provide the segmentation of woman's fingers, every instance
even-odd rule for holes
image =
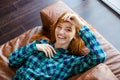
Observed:
[[[49,58],[53,57],[53,53],[49,45],[47,45],[46,48],[46,53]]]
[[[73,13],[68,13],[64,16],[63,17],[62,19],[65,21],[68,21],[72,24],[77,26],[81,28],[84,24],[85,26],[85,23],[81,20],[77,14]]]
[[[53,54],[56,53],[56,52],[52,46],[50,45],[48,45],[47,48],[48,55],[49,57],[53,57]]]
[[[72,16],[71,14],[66,14],[62,19],[65,21],[70,21],[70,20]]]
[[[49,44],[50,49],[51,47],[52,53],[53,51],[56,55],[56,53],[55,49],[51,46]]]
[[[49,58],[53,57],[53,54],[56,53],[56,52],[52,46],[48,44],[36,44],[36,46],[39,51],[43,51],[47,57],[51,57]]]
[[[48,58],[48,54],[46,50],[43,50],[43,51]]]
[[[74,24],[73,20],[74,20],[75,15],[71,13],[66,14],[62,19],[65,21],[68,21],[73,24]]]

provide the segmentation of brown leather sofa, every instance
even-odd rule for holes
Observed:
[[[7,59],[10,53],[17,48],[22,46],[30,42],[30,40],[33,35],[34,34],[40,32],[42,29],[45,33],[43,34],[49,37],[50,31],[49,31],[51,23],[52,25],[62,13],[67,11],[68,12],[74,12],[73,10],[69,8],[66,4],[61,1],[59,1],[41,10],[40,13],[42,21],[43,27],[41,26],[36,26],[35,28],[31,29],[19,36],[7,42],[0,46],[0,80],[10,80],[13,75],[14,77],[15,71],[16,69],[8,66],[8,59]],[[107,54],[107,58],[105,62],[98,65],[82,74],[80,74],[73,76],[67,79],[70,80],[120,80],[120,52],[111,45],[103,36],[98,33],[96,29],[95,29],[89,24],[81,18],[94,32],[96,36],[100,42],[103,48],[106,52]]]

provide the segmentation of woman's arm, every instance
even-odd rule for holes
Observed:
[[[37,52],[40,51],[44,52],[47,57],[53,57],[53,53],[57,53],[56,52],[52,46],[48,44],[50,43],[45,39],[41,39],[39,42],[39,40],[33,41],[35,42],[29,43],[29,44],[17,49],[18,50],[13,51],[10,55],[8,59],[9,59],[9,64],[10,66],[14,66],[18,67],[22,65],[26,60],[29,56],[35,53],[39,53]]]
[[[74,70],[76,73],[83,72],[95,66],[100,63],[105,61],[106,57],[106,53],[104,51],[101,47],[100,43],[99,42],[96,38],[93,32],[85,25],[83,26],[82,26],[79,32],[80,37],[82,38],[85,43],[86,47],[89,48],[90,52],[85,56],[80,57],[76,59],[76,65],[74,69]]]
[[[96,58],[98,63],[101,62],[103,62],[104,61],[106,57],[106,53],[105,52],[102,48],[99,42],[94,34],[89,28],[89,26],[88,28],[85,24],[80,30],[79,33],[80,37],[84,40],[86,46],[90,49],[90,53],[96,56],[92,56]],[[99,59],[100,57],[100,61]],[[88,53],[88,55],[89,55],[89,54]]]
[[[33,52],[37,50],[36,45],[36,41],[33,42],[28,44],[20,48],[19,48],[12,52],[8,58],[9,60],[9,66],[17,66],[15,67],[21,66],[22,63],[25,62],[28,57],[33,53],[35,53]]]
[[[106,57],[106,53],[104,51],[101,47],[99,42],[96,38],[94,34],[85,24],[75,13],[70,13],[66,14],[63,18],[64,20],[68,21],[72,24],[75,25],[80,28],[79,35],[83,40],[84,41],[86,46],[90,51],[87,55],[79,57],[76,58],[76,61],[74,61],[75,65],[73,69],[74,69],[75,73],[79,73],[87,70],[95,66],[100,63],[105,61]]]

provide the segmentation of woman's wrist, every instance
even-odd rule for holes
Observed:
[[[77,26],[81,27],[80,28],[86,24],[79,18],[80,17],[76,15],[76,20]]]

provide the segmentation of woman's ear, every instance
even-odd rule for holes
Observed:
[[[76,36],[74,36],[73,39],[76,39]]]
[[[77,35],[75,34],[73,38],[73,39],[77,39]]]

